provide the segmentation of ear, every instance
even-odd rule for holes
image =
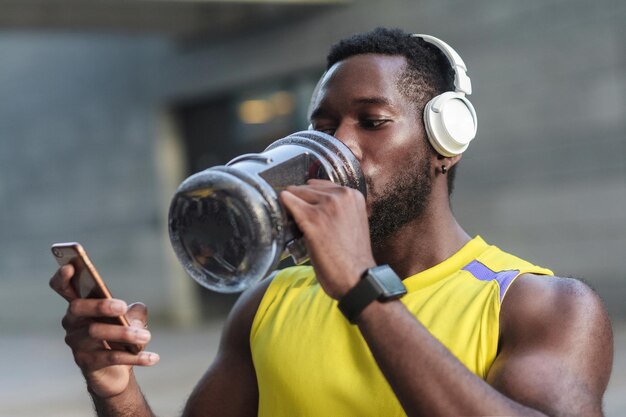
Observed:
[[[455,165],[461,160],[462,154],[457,155],[452,157],[446,157],[437,153],[436,159],[434,165],[434,170],[437,175],[441,174],[445,174]]]
[[[458,163],[461,159],[462,158],[462,154],[460,154],[453,157],[449,157],[445,158],[444,156],[444,159],[448,161],[449,165],[448,169],[449,168],[450,168]]]

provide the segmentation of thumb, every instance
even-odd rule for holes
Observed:
[[[148,311],[146,305],[140,302],[130,304],[126,313],[126,317],[132,327],[146,328],[148,321]]]

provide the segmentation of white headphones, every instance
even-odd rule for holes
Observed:
[[[446,43],[435,37],[422,34],[414,34],[410,36],[419,38],[437,47],[444,53],[455,73],[455,91],[445,92],[431,99],[426,105],[424,111],[424,120],[428,138],[431,144],[438,153],[447,157],[455,156],[464,152],[476,135],[477,127],[477,118],[475,110],[470,101],[466,98],[466,94],[470,95],[472,91],[470,78],[466,74],[467,68],[460,56]]]

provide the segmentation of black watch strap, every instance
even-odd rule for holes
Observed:
[[[360,281],[339,300],[338,307],[350,323],[354,323],[360,314],[369,304],[375,300],[385,301],[399,298],[406,293],[406,289],[403,284],[402,281],[388,265],[381,265],[365,271]]]

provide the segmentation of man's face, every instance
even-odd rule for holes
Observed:
[[[328,133],[336,137],[349,147],[359,160],[365,176],[368,188],[367,206],[370,223],[372,242],[375,248],[402,226],[422,214],[427,203],[431,188],[430,161],[433,157],[433,153],[426,144],[421,117],[415,104],[399,92],[397,83],[405,65],[404,57],[369,54],[354,56],[337,63],[326,73],[312,102],[311,122],[314,129]]]

